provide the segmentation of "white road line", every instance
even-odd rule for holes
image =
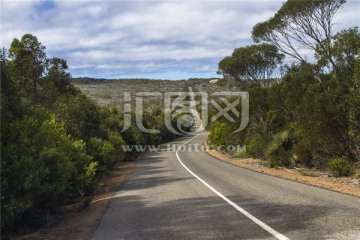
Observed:
[[[184,143],[179,147],[178,147],[176,151],[176,155],[178,160],[187,171],[195,177],[212,191],[241,213],[247,217],[262,228],[271,234],[276,238],[280,240],[289,240],[289,238],[278,232],[260,220],[258,219],[242,208],[240,207],[229,199],[219,192],[209,184],[190,170],[181,160],[178,153],[179,149],[186,144],[193,140],[201,134],[201,132],[194,137],[188,141]]]

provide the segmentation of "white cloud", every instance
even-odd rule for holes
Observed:
[[[53,2],[35,1],[1,1],[1,45],[8,47],[14,37],[20,38],[24,33],[33,33],[47,48],[48,55],[61,57],[67,60],[71,73],[76,76],[85,74],[89,75],[118,77],[129,76],[157,76],[172,78],[180,76],[196,77],[216,75],[218,61],[225,56],[231,54],[234,48],[251,44],[251,30],[254,25],[271,17],[281,7],[281,1],[264,0],[260,1],[189,1],[161,1],[57,1]],[[353,1],[346,4],[343,10],[339,12],[336,20],[343,23],[335,28],[339,29],[352,26],[359,22],[359,2]]]

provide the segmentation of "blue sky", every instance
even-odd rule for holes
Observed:
[[[1,0],[1,34],[0,45],[8,48],[13,38],[19,38],[26,33],[34,34],[47,48],[48,57],[58,56],[67,60],[71,74],[75,77],[84,76],[108,78],[125,78],[186,79],[192,77],[216,77],[217,65],[222,58],[231,54],[234,48],[240,47],[252,44],[251,30],[254,25],[269,18],[280,8],[282,1],[264,0],[251,1],[235,0],[230,1],[180,0],[156,1],[152,0],[112,1],[5,1]],[[348,1],[335,18],[335,29],[338,30],[359,25],[360,21],[360,1]]]

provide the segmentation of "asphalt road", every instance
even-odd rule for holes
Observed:
[[[165,151],[169,148],[164,146],[161,151],[143,153],[136,163],[136,168],[111,202],[98,227],[91,238],[95,240],[100,239],[302,239],[360,239],[360,198],[350,196],[319,188],[274,177],[244,169],[218,160],[201,151]],[[202,133],[195,138],[187,137],[170,142],[177,145],[201,144],[206,137],[207,133]]]

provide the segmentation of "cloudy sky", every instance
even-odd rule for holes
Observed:
[[[242,0],[223,1],[203,0],[174,0],[162,1],[146,0],[79,1],[62,0],[58,1],[11,1],[1,0],[1,33],[0,46],[9,47],[13,38],[19,38],[26,33],[30,33],[36,36],[47,48],[48,57],[58,56],[67,60],[71,74],[75,77],[84,76],[110,78],[132,78],[136,77],[160,79],[186,79],[192,77],[216,77],[217,64],[223,57],[231,54],[234,48],[245,46],[251,44],[251,30],[254,25],[271,17],[280,7],[283,1],[265,0],[246,1]],[[336,30],[360,25],[360,1],[348,1],[336,17]]]

